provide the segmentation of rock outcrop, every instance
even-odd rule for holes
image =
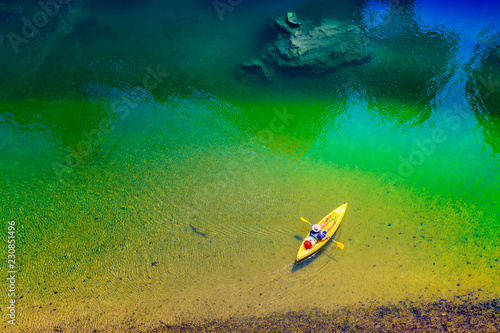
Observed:
[[[258,59],[254,59],[242,65],[242,70],[251,72],[259,76],[261,81],[272,82],[271,68],[280,69],[297,70],[319,74],[330,72],[336,70],[342,66],[354,63],[360,63],[368,58],[367,40],[357,26],[345,24],[332,20],[325,20],[320,25],[315,27],[299,21],[294,13],[289,13],[284,17],[278,18],[273,23],[273,27],[278,33],[276,40],[268,45],[263,56]]]
[[[245,62],[241,65],[242,73],[249,77],[252,80],[256,81],[260,81],[263,83],[269,83],[273,81],[272,75],[269,71],[265,64],[259,59],[252,59]]]

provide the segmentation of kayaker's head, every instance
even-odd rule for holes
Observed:
[[[317,224],[314,224],[312,227],[312,231],[316,233],[321,231],[321,226]]]
[[[305,250],[306,248],[307,250],[311,248],[312,248],[312,243],[308,240],[307,239],[304,243]]]

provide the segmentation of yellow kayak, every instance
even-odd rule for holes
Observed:
[[[321,224],[330,221],[322,227],[322,231],[326,229],[333,223],[334,225],[327,233],[327,237],[323,241],[319,241],[313,246],[309,250],[304,247],[305,238],[301,245],[296,258],[296,263],[308,257],[316,252],[326,244],[333,236],[342,222],[347,206],[347,202],[342,205],[324,217],[318,224]],[[305,237],[309,236],[309,234]]]

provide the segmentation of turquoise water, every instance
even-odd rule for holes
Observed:
[[[2,234],[8,238],[7,221],[16,220],[18,328],[30,331],[61,327],[68,331],[103,329],[114,331],[149,329],[168,323],[258,315],[281,311],[422,299],[433,300],[472,293],[480,297],[498,297],[498,239],[500,198],[499,35],[495,5],[417,1],[413,4],[372,1],[318,1],[242,2],[220,16],[210,2],[79,2],[66,6],[15,52],[10,39],[1,45],[0,123]],[[269,85],[243,79],[237,70],[242,62],[259,55],[272,37],[267,29],[270,19],[283,15],[294,10],[300,18],[318,22],[328,17],[360,26],[369,40],[370,60],[321,76],[284,74]],[[300,216],[315,222],[345,201],[349,202],[346,217],[335,238],[346,245],[342,252],[329,243],[321,253],[303,265],[294,265],[294,258],[307,229]],[[21,13],[3,17],[1,34],[22,33]],[[25,5],[22,14],[31,18],[41,8]],[[323,297],[310,299],[320,289]]]

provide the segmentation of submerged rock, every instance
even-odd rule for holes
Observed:
[[[272,77],[267,66],[288,69],[295,69],[318,74],[325,73],[336,70],[342,66],[363,61],[367,59],[369,55],[367,49],[367,40],[358,27],[354,25],[345,24],[332,20],[325,20],[318,26],[311,26],[299,21],[294,13],[287,13],[287,15],[274,20],[273,27],[278,33],[277,39],[268,45],[263,56],[259,59],[254,59],[242,65],[242,69],[261,77],[261,80],[268,82],[272,81]]]
[[[273,77],[264,63],[259,59],[253,59],[245,62],[241,65],[242,73],[252,80],[255,81],[259,81],[265,83],[269,83],[273,81]]]
[[[300,28],[301,24],[298,20],[295,13],[288,12],[286,17],[281,17],[274,20],[272,26],[280,35],[278,39],[285,38],[285,39],[292,35],[301,30]]]
[[[344,24],[331,20],[323,21],[321,25],[313,28],[306,32],[301,26],[287,36],[281,34],[278,39],[269,46],[266,51],[265,57],[267,61],[280,67],[295,68],[300,68],[309,70],[316,73],[323,73],[337,69],[341,66],[355,62],[360,62],[367,58],[367,41],[357,26]]]
[[[286,21],[290,26],[297,27],[301,25],[301,24],[298,20],[295,13],[291,12],[287,13]]]
[[[365,42],[360,36],[359,28],[355,27],[341,28],[335,25],[324,25],[314,29],[306,35],[294,35],[288,40],[278,40],[270,47],[266,50],[266,56],[269,61],[281,67],[301,67],[309,69],[315,72],[321,73],[336,69],[342,65],[364,60],[367,56]]]

